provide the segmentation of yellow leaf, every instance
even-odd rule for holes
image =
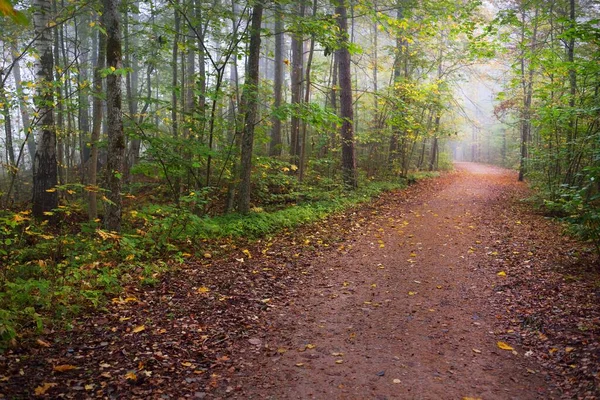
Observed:
[[[282,354],[286,353],[287,351],[287,349],[283,348],[278,348],[277,351],[277,353]]]
[[[462,400],[482,400],[481,398],[469,397],[463,397]]]
[[[501,341],[498,341],[497,343],[497,347],[503,350],[511,351],[514,350],[513,347],[512,347],[506,343]]]
[[[35,388],[35,395],[37,396],[41,396],[45,394],[50,388],[55,387],[58,385],[55,383],[43,383],[42,385]]]
[[[135,255],[134,254],[130,254],[126,256],[125,260],[128,261],[132,261],[135,257]]]
[[[138,333],[144,331],[146,329],[145,325],[140,325],[136,327],[131,331],[134,333]]]
[[[337,364],[341,364],[345,361],[341,359],[337,360],[334,362]]]
[[[47,189],[46,192],[51,193],[56,192],[56,188],[50,188],[52,189]]]
[[[87,384],[84,386],[85,390],[90,391],[94,389],[95,385],[93,384]]]
[[[575,349],[572,347],[566,347],[565,350],[566,353],[569,353],[573,351]]]
[[[114,66],[111,66],[110,69],[113,73],[116,69]]]
[[[137,379],[137,375],[132,371],[125,373],[125,377],[127,380],[136,381]]]
[[[313,344],[308,344],[304,347],[306,347],[306,349],[313,349],[317,346]]]
[[[481,350],[480,350],[473,348],[472,351],[477,354],[481,354]]]
[[[559,350],[556,348],[551,348],[549,351],[550,354],[553,354],[557,352]]]
[[[253,257],[252,256],[249,250],[245,249],[241,251],[249,258],[249,259]]]
[[[302,367],[305,365],[302,363],[301,363],[294,364],[298,367]]]
[[[59,372],[64,372],[72,370],[78,369],[78,367],[71,365],[66,364],[68,365],[58,365],[53,367],[53,370]]]
[[[506,276],[506,273],[503,271],[501,271],[497,273],[497,276],[504,277]]]
[[[212,257],[211,253],[206,252],[203,256],[208,259],[212,258]]]
[[[416,292],[409,291],[408,294],[409,296],[413,296],[414,295],[418,293]]]
[[[210,289],[204,286],[203,286],[199,288],[198,287],[197,292],[201,294],[205,294],[211,291],[210,290]]]

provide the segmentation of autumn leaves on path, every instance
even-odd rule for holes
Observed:
[[[346,241],[339,245],[337,258],[326,252],[314,261],[322,271],[288,307],[280,307],[272,311],[273,322],[270,331],[263,337],[250,338],[249,346],[254,347],[254,357],[233,378],[241,392],[239,398],[340,399],[528,399],[549,397],[545,384],[520,350],[505,342],[504,332],[495,331],[495,314],[487,299],[504,277],[505,271],[493,269],[489,261],[495,257],[489,243],[489,207],[509,185],[515,185],[514,176],[506,171],[477,165],[465,164],[458,167],[459,172],[431,182],[420,191],[416,189],[406,197],[401,195],[372,210],[370,217],[356,220]]]

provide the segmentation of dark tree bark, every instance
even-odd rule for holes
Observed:
[[[263,1],[257,1],[253,8],[251,20],[249,54],[244,88],[242,95],[242,102],[244,109],[244,122],[241,145],[240,181],[238,191],[238,211],[243,214],[248,213],[250,209],[251,175],[254,134],[254,130],[258,119],[258,101],[259,66],[261,38],[260,32],[263,8]]]
[[[58,206],[58,195],[56,191],[57,179],[56,133],[53,113],[54,91],[52,86],[54,62],[52,45],[53,41],[52,30],[48,28],[51,5],[50,0],[34,0],[34,24],[37,37],[36,47],[39,57],[35,59],[35,76],[37,89],[36,102],[37,111],[40,116],[38,127],[38,139],[36,151],[33,163],[33,199],[32,212],[35,217],[48,219],[48,214]]]
[[[521,131],[521,155],[518,180],[523,182],[526,172],[527,164],[526,162],[529,157],[529,143],[531,139],[531,108],[533,93],[533,80],[535,68],[531,65],[531,61],[527,65],[526,60],[527,55],[524,49],[520,59],[521,73],[521,84],[523,92],[523,100],[520,125]],[[533,57],[533,53],[537,44],[538,17],[539,9],[539,4],[536,8],[533,23],[529,57]],[[526,30],[525,12],[523,11],[523,17],[521,35],[522,44],[524,44]]]
[[[338,59],[339,67],[340,101],[340,115],[343,120],[341,128],[342,172],[342,178],[345,187],[352,190],[357,188],[357,184],[354,135],[353,126],[353,106],[351,76],[351,60],[348,45],[348,32],[347,19],[346,0],[338,0],[335,9],[338,24],[340,31],[340,39],[339,46],[335,54]]]
[[[296,31],[292,36],[291,44],[292,56],[291,91],[291,102],[294,111],[291,118],[290,125],[290,162],[295,165],[299,165],[301,149],[300,120],[299,115],[302,100],[304,57],[303,34]],[[301,1],[297,6],[297,12],[299,16],[304,16],[305,5]]]
[[[277,2],[275,14],[275,43],[274,66],[274,101],[273,108],[278,109],[282,104],[282,91],[284,75],[284,47],[283,18],[281,6]],[[269,149],[269,156],[281,156],[282,150],[282,122],[275,114],[272,118],[272,125]]]
[[[117,72],[110,73],[107,77],[107,94],[106,98],[107,112],[108,143],[107,172],[107,186],[108,192],[106,197],[104,223],[106,230],[121,232],[121,222],[122,202],[121,195],[122,177],[124,170],[125,142],[122,119],[122,75],[117,71],[122,68],[122,57],[119,8],[120,10],[121,0],[104,0],[104,7],[103,20],[107,35],[106,50],[106,57],[107,67]]]

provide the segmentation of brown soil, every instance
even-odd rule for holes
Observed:
[[[224,398],[247,399],[509,399],[596,398],[598,391],[598,340],[600,321],[595,270],[581,267],[591,257],[581,245],[560,235],[559,227],[517,202],[528,193],[512,172],[474,164],[458,164],[457,172],[419,183],[404,191],[386,194],[377,201],[323,222],[248,245],[224,243],[223,255],[190,263],[149,289],[131,288],[104,313],[76,320],[72,332],[46,332],[41,342],[28,344],[0,356],[0,398],[29,398],[45,386],[40,397],[134,399]],[[56,365],[71,365],[78,368],[59,372]],[[498,347],[502,341],[514,350]]]

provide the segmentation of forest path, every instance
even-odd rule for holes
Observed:
[[[487,400],[549,398],[546,385],[517,347],[514,351],[500,349],[497,343],[507,337],[506,332],[496,330],[496,313],[488,299],[496,294],[492,287],[504,283],[489,261],[498,253],[492,251],[493,243],[487,243],[495,233],[493,205],[502,207],[503,193],[520,186],[514,173],[502,169],[470,163],[458,163],[456,172],[435,180],[415,195],[388,201],[373,209],[370,218],[354,222],[353,230],[339,246],[340,255],[323,254],[312,262],[322,272],[298,290],[296,298],[288,306],[273,308],[269,331],[265,336],[250,339],[253,356],[247,359],[246,365],[231,377],[229,396],[246,399],[446,399],[479,398]]]
[[[103,309],[72,320],[70,330],[46,328],[39,337],[23,337],[18,346],[0,354],[0,399],[54,398],[141,399],[484,399],[598,398],[597,372],[599,347],[595,334],[600,323],[599,293],[595,284],[600,278],[587,252],[573,240],[561,236],[560,227],[517,201],[529,194],[525,185],[517,182],[514,172],[494,167],[457,163],[455,172],[418,182],[407,189],[383,194],[378,199],[321,221],[250,243],[239,240],[219,240],[211,249],[212,255],[190,260],[159,276],[153,285],[143,286],[133,283]],[[513,347],[515,351],[498,348],[501,341]]]

